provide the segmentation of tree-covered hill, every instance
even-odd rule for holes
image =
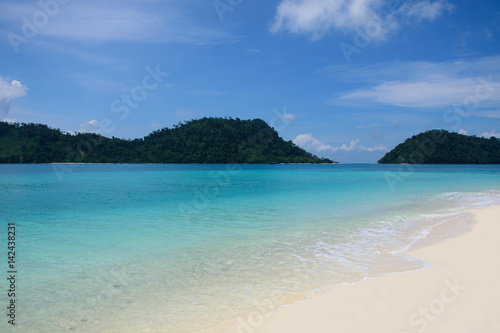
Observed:
[[[412,137],[397,146],[377,162],[381,164],[397,164],[401,163],[422,164],[500,164],[500,139],[493,137],[489,139],[480,137],[464,135],[443,130],[431,130]]]
[[[98,134],[82,133],[71,135],[41,124],[11,124],[0,121],[0,163],[147,163],[325,163],[332,163],[331,160],[320,158],[307,152],[290,141],[284,141],[273,128],[260,119],[248,120],[225,118],[205,118],[189,121],[181,125],[155,131],[141,139],[127,140],[116,138],[108,138]]]

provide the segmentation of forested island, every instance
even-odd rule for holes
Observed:
[[[469,136],[443,130],[433,130],[413,136],[397,146],[377,162],[381,164],[399,164],[403,163],[420,164],[500,164],[500,139],[493,137],[488,139],[483,137]]]
[[[109,138],[98,134],[86,133],[69,134],[42,124],[25,124],[0,122],[0,163],[334,163],[330,160],[318,157],[297,146],[291,141],[284,141],[274,129],[261,119],[245,120],[226,118],[205,118],[189,121],[167,128],[157,130],[140,139],[127,140],[113,137]]]

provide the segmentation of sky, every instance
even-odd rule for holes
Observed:
[[[272,125],[285,140],[290,140],[314,154],[345,163],[374,163],[406,138],[431,129],[444,129],[470,135],[500,137],[500,0],[467,1],[463,0],[157,0],[39,0],[0,0],[0,120],[12,122],[43,123],[66,132],[94,132],[107,136],[131,139],[143,137],[153,131],[188,120],[206,117],[259,118]]]

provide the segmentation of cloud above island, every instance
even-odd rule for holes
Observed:
[[[325,152],[335,153],[339,151],[344,151],[348,152],[353,151],[365,151],[369,152],[382,151],[386,151],[389,149],[386,147],[381,145],[368,147],[359,145],[360,139],[350,141],[350,144],[343,144],[337,147],[333,147],[332,145],[326,144],[322,142],[309,133],[310,134],[300,134],[292,141],[297,145],[309,151],[312,151],[316,153],[327,153]]]
[[[495,133],[495,130],[490,131],[492,132],[486,132],[482,133],[481,137],[489,138],[493,137],[500,138],[500,133]]]
[[[100,126],[98,121],[94,119],[91,120],[80,125],[80,127],[78,131],[76,132],[81,133],[91,133],[100,134]]]
[[[0,120],[5,122],[7,118],[6,118],[10,110],[12,100],[19,98],[26,95],[27,91],[27,87],[17,80],[13,80],[9,82],[0,77]]]

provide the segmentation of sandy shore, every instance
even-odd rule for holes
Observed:
[[[425,269],[371,279],[359,284],[343,286],[332,290],[328,293],[308,300],[297,302],[289,306],[283,306],[252,318],[248,318],[231,327],[226,333],[345,333],[359,332],[364,333],[410,333],[417,332],[456,333],[467,332],[496,333],[500,332],[500,207],[477,211],[474,215],[476,223],[472,225],[472,231],[408,253],[411,256],[429,261],[431,266]]]

